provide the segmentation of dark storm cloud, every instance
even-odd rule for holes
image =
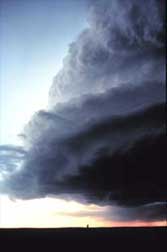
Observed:
[[[71,193],[75,196],[77,194],[82,194],[89,202],[104,203],[114,201],[124,205],[135,205],[165,199],[164,168],[163,164],[157,171],[157,166],[165,160],[164,150],[166,145],[164,137],[164,105],[159,104],[138,112],[122,116],[112,116],[102,121],[89,124],[79,131],[73,131],[70,135],[71,129],[60,136],[58,132],[52,130],[52,123],[57,124],[53,115],[50,126],[47,118],[48,129],[42,133],[39,139],[34,142],[28,153],[23,169],[12,178],[13,180],[6,181],[7,185],[12,188],[12,193],[19,197],[42,197],[49,194],[66,194]],[[43,119],[46,119],[45,115]]]
[[[153,202],[158,200],[161,201],[166,200],[166,193],[165,166],[164,164],[166,159],[165,150],[167,146],[164,136],[150,136],[141,140],[140,140],[131,146],[126,150],[122,148],[118,149],[115,153],[110,154],[106,154],[106,150],[102,152],[96,160],[82,169],[79,174],[67,177],[64,182],[64,188],[73,189],[73,191],[81,193],[87,197],[89,202],[94,202],[103,204],[116,202],[117,204],[127,206],[133,206]]]
[[[102,94],[91,95],[85,95],[81,98],[73,99],[67,103],[58,104],[55,109],[54,107],[48,111],[41,111],[35,114],[33,119],[26,128],[25,133],[26,141],[29,145],[33,145],[37,141],[47,142],[50,141],[62,141],[62,137],[63,138],[75,135],[76,133],[84,130],[92,125],[92,124],[99,123],[112,117],[119,116],[125,116],[130,114],[135,113],[140,110],[143,110],[158,103],[163,103],[165,100],[165,85],[160,82],[144,82],[137,85],[137,86],[132,83],[127,83],[122,87],[117,87],[113,88]]]
[[[165,7],[165,1],[152,0],[144,1],[131,0],[125,1],[120,0],[116,1],[91,1],[90,26],[78,38],[74,43],[72,43],[67,56],[64,61],[64,68],[56,76],[50,91],[50,101],[52,105],[58,102],[68,101],[74,97],[79,97],[85,94],[93,94],[103,92],[115,86],[128,82],[136,84],[145,80],[160,81],[165,79],[165,59],[164,55],[165,39],[164,19]]]
[[[50,108],[46,111],[38,111],[24,130],[25,147],[27,151],[26,158],[21,169],[14,173],[3,182],[4,191],[16,197],[27,198],[43,197],[47,195],[55,195],[103,205],[108,204],[117,204],[124,208],[120,215],[126,218],[128,212],[131,219],[140,217],[147,220],[147,207],[143,205],[159,201],[165,201],[167,190],[165,184],[165,169],[163,164],[166,159],[165,151],[166,147],[164,110],[165,94],[165,59],[164,16],[165,2],[156,0],[139,1],[135,0],[122,1],[118,0],[114,1],[90,1],[90,10],[89,27],[82,32],[76,41],[72,43],[62,69],[55,77],[49,96]],[[160,216],[157,207],[155,212]]]
[[[112,220],[113,219],[116,221],[159,221],[165,221],[166,219],[167,214],[166,213],[166,204],[162,202],[156,202],[152,204],[148,204],[136,207],[126,208],[116,207],[112,207],[111,211],[108,212],[108,218]]]

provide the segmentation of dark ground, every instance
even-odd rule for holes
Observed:
[[[149,251],[147,252],[154,251],[166,251],[165,246],[165,242],[167,245],[167,229],[164,227],[156,227],[154,228],[87,228],[77,228],[43,229],[0,229],[0,247],[5,249],[0,251],[46,251],[46,252],[51,251],[79,251],[92,251],[90,252],[99,251],[135,251]]]

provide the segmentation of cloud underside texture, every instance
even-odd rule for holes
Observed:
[[[165,208],[163,203],[166,199],[167,190],[165,180],[166,145],[165,130],[165,56],[164,15],[165,5],[164,1],[153,0],[143,1],[132,0],[126,1],[111,1],[90,1],[89,27],[82,32],[76,41],[72,43],[62,69],[56,76],[50,90],[49,99],[50,109],[36,113],[25,129],[24,134],[26,150],[22,167],[9,175],[1,186],[1,190],[19,198],[37,198],[49,195],[104,205],[115,205],[118,219],[135,219],[160,220],[164,218]]]

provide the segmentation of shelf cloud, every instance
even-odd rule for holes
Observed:
[[[63,68],[55,77],[49,92],[49,109],[38,111],[33,117],[23,132],[26,150],[23,165],[10,174],[0,184],[1,191],[22,199],[44,197],[50,195],[57,197],[64,197],[97,204],[115,206],[117,210],[122,209],[119,217],[118,210],[116,215],[119,219],[123,218],[148,220],[155,219],[160,220],[164,214],[164,203],[166,196],[165,170],[164,165],[166,158],[165,151],[167,143],[165,137],[165,48],[164,19],[165,1],[156,0],[140,1],[136,0],[122,1],[95,1],[89,1],[90,8],[89,25],[69,47],[68,54],[64,60]]]

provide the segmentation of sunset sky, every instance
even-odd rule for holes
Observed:
[[[88,224],[93,227],[132,226],[160,226],[165,225],[166,215],[166,197],[167,193],[164,163],[166,159],[165,151],[166,147],[164,106],[165,102],[165,55],[164,16],[165,2],[157,0],[128,0],[127,2],[119,0],[31,0],[27,1],[17,0],[1,0],[0,5],[0,34],[1,38],[0,49],[0,118],[1,122],[0,133],[0,227],[82,227]],[[149,8],[150,15],[146,13]]]

